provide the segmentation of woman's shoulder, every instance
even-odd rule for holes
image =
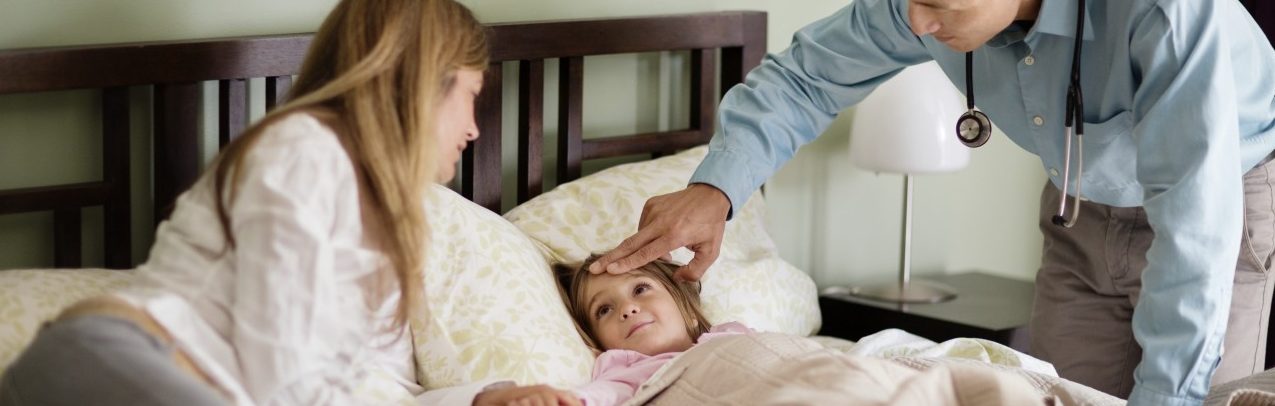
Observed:
[[[339,150],[342,148],[335,132],[331,126],[320,120],[320,114],[306,111],[290,112],[280,117],[271,118],[269,122],[263,124],[261,138],[253,149],[262,148],[281,148],[288,149],[297,147],[312,148],[321,150],[335,148]]]
[[[325,172],[338,171],[342,172],[353,171],[353,165],[336,133],[326,121],[320,119],[321,115],[311,112],[302,111],[289,113],[282,116],[268,118],[259,130],[258,138],[245,155],[243,162],[249,171],[291,167],[320,167]]]
[[[356,167],[332,127],[312,114],[303,111],[270,118],[262,124],[254,144],[250,146],[239,163],[240,169],[241,189],[251,184],[298,197],[348,193],[357,184]]]

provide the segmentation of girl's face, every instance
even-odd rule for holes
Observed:
[[[685,351],[690,348],[693,342],[687,330],[686,323],[672,295],[660,283],[640,272],[632,271],[624,274],[600,274],[589,277],[583,295],[588,313],[590,330],[604,349],[628,349],[648,355]]]
[[[435,131],[439,156],[437,182],[444,183],[450,181],[455,175],[456,165],[469,141],[477,139],[479,134],[474,117],[474,103],[483,86],[483,71],[460,68],[455,75],[454,82],[448,90],[436,112]]]
[[[914,34],[918,36],[933,35],[936,40],[959,52],[972,51],[985,43],[1012,23],[1019,12],[1020,0],[910,0],[908,6],[908,17]]]

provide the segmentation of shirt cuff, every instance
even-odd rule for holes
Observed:
[[[432,390],[424,393],[417,397],[417,403],[421,405],[460,406],[471,406],[478,394],[488,389],[505,387],[514,385],[514,381],[489,379],[456,386]]]
[[[1203,399],[1195,399],[1188,397],[1175,396],[1166,394],[1143,388],[1141,385],[1136,385],[1128,400],[1127,406],[1142,406],[1146,405],[1163,406],[1190,406],[1202,404]]]
[[[735,209],[741,207],[759,186],[754,184],[754,176],[747,157],[732,152],[719,150],[709,152],[697,168],[688,183],[702,183],[710,185],[722,191],[730,201],[731,207],[727,220],[733,218]]]

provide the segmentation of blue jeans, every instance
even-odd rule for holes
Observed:
[[[129,321],[107,316],[88,315],[63,320],[46,325],[31,344],[0,378],[0,406],[25,405],[223,405],[230,403],[214,389],[178,366],[174,361],[174,348],[147,333]]]

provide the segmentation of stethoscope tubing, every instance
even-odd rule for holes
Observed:
[[[1067,92],[1066,113],[1064,125],[1065,147],[1063,169],[1062,190],[1057,213],[1051,220],[1053,224],[1067,228],[1074,227],[1080,215],[1079,205],[1082,199],[1081,186],[1083,179],[1083,99],[1080,68],[1082,45],[1084,30],[1085,0],[1078,0],[1073,56]],[[967,111],[957,122],[957,136],[961,142],[971,148],[979,147],[985,143],[991,131],[990,122],[983,113],[975,109],[973,74],[973,51],[966,52],[966,85]],[[1077,162],[1076,191],[1069,217],[1066,202],[1070,181],[1073,134],[1076,140]],[[968,139],[962,131],[964,124],[976,119],[977,123],[987,125],[976,127],[970,124],[969,128],[978,128],[978,136]]]

